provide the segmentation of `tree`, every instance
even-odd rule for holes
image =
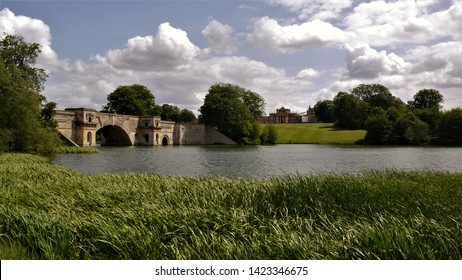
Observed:
[[[187,109],[183,109],[182,111],[181,109],[180,120],[178,121],[183,122],[195,122],[197,120],[196,117],[192,111]]]
[[[441,107],[440,103],[444,100],[443,96],[437,90],[433,89],[423,89],[414,94],[414,100],[409,102],[409,107],[418,118],[422,121],[428,124],[429,129],[430,133],[433,138],[437,138],[439,132],[438,128],[442,114],[440,111]]]
[[[462,108],[458,107],[450,110],[443,113],[441,117],[441,121],[439,127],[439,134],[438,141],[443,144],[452,145],[462,145]]]
[[[394,99],[393,95],[389,91],[385,86],[378,84],[361,84],[353,89],[352,89],[351,93],[355,96],[367,103],[370,109],[377,107],[379,107],[386,110],[393,105]]]
[[[325,100],[323,101],[319,101],[315,104],[314,109],[318,121],[323,122],[333,122],[335,121],[334,114],[334,105],[333,101],[329,100]]]
[[[161,115],[161,119],[163,120],[170,121],[174,121],[176,122],[180,120],[181,116],[181,112],[179,107],[174,105],[167,104],[163,104],[162,106]]]
[[[442,94],[440,94],[438,90],[432,89],[423,89],[419,91],[414,95],[414,100],[410,105],[411,109],[425,109],[438,111],[441,107],[440,103],[442,103],[444,99]]]
[[[391,134],[386,144],[393,144],[408,145],[410,144],[415,145],[427,143],[430,141],[430,138],[427,124],[418,119],[411,111],[405,111],[407,112],[402,112],[398,115],[393,117],[392,123],[393,129]]]
[[[259,117],[263,115],[265,106],[266,106],[265,101],[260,95],[256,93],[249,90],[244,90],[242,93],[242,100],[249,110],[251,114],[254,119],[254,121],[258,121]]]
[[[277,139],[278,134],[276,128],[273,124],[267,124],[263,129],[262,133],[260,135],[260,140],[261,144],[275,144]]]
[[[40,45],[35,43],[26,43],[22,37],[18,36],[6,35],[4,39],[0,41],[0,133],[2,140],[0,150],[5,151],[33,153],[47,155],[51,155],[58,142],[58,138],[56,133],[53,129],[52,121],[45,119],[48,113],[47,110],[54,106],[51,102],[44,112],[41,107],[46,98],[39,93],[44,87],[44,83],[47,76],[43,69],[35,68],[34,65],[40,52]]]
[[[380,108],[374,108],[372,112],[369,115],[365,123],[366,134],[365,139],[366,143],[373,144],[384,144],[388,141],[391,134],[392,128],[392,124],[391,124],[387,113],[384,109]]]
[[[215,127],[221,132],[235,141],[239,143],[249,143],[259,138],[259,133],[256,133],[256,128],[253,124],[257,122],[257,114],[263,111],[264,102],[262,97],[257,94],[235,85],[229,84],[219,83],[211,86],[205,98],[204,103],[199,110],[202,114],[201,119],[204,123]]]
[[[339,92],[333,101],[334,107],[334,114],[336,121],[335,125],[341,127],[349,129],[364,129],[364,123],[367,117],[367,103],[362,100],[358,97],[352,94],[349,94],[345,92]]]
[[[37,93],[41,92],[44,88],[44,83],[48,77],[44,69],[37,68],[33,67],[41,51],[41,46],[37,43],[26,43],[23,37],[21,36],[6,35],[4,39],[0,41],[0,47],[2,60],[7,70],[11,70],[13,80],[15,74],[20,74],[25,83],[21,86],[24,86],[23,90],[29,89]],[[17,68],[19,72],[14,71],[12,68]]]
[[[137,84],[126,86],[120,86],[112,92],[107,96],[108,104],[103,107],[103,111],[107,112],[120,114],[135,115],[139,116],[144,115],[156,115],[155,97],[147,87],[143,85]]]

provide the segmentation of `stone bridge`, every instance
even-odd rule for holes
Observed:
[[[58,124],[58,131],[67,141],[75,145],[82,146],[94,146],[98,145],[109,146],[129,146],[136,145],[149,146],[172,145],[181,145],[188,144],[192,145],[215,144],[236,144],[230,139],[213,128],[200,124],[184,124],[161,120],[159,116],[137,116],[106,113],[100,112],[94,109],[86,108],[68,108],[64,110],[56,110],[55,119]]]

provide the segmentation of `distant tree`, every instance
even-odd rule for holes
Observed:
[[[257,122],[257,117],[263,110],[264,101],[260,100],[260,96],[236,85],[220,83],[211,86],[205,98],[204,103],[199,110],[201,114],[201,121],[207,124],[215,127],[220,131],[238,143],[253,143],[260,136],[256,132],[256,128],[253,124]]]
[[[106,106],[103,107],[103,111],[112,113],[132,115],[155,115],[156,112],[155,99],[154,95],[151,92],[146,86],[138,84],[135,84],[127,86],[120,86],[115,90],[108,95],[107,98],[108,102]]]
[[[413,112],[419,119],[427,124],[430,131],[431,136],[435,139],[438,137],[439,129],[438,129],[442,115],[440,102],[441,104],[444,99],[442,95],[437,90],[433,89],[423,89],[414,94],[414,100],[409,102],[409,107]]]
[[[441,107],[440,103],[442,103],[444,99],[442,94],[440,94],[438,90],[432,89],[423,89],[419,91],[414,95],[414,99],[410,104],[411,109],[423,109],[434,110],[438,111]]]
[[[335,125],[339,127],[350,129],[363,129],[365,121],[367,117],[367,103],[356,96],[345,92],[339,92],[333,101],[334,107],[334,116],[336,120]]]
[[[164,104],[162,105],[161,114],[161,119],[163,120],[170,121],[174,121],[176,122],[180,120],[181,114],[180,108],[177,106],[168,104]]]
[[[423,122],[427,124],[429,131],[430,134],[432,138],[436,138],[438,137],[440,121],[443,113],[441,111],[432,109],[413,109],[412,111],[414,115],[418,118]]]
[[[392,125],[390,121],[387,113],[384,109],[380,108],[374,108],[372,112],[369,115],[365,123],[366,134],[365,139],[366,143],[373,144],[384,144],[388,141],[390,136],[392,132]]]
[[[318,101],[314,107],[314,110],[318,121],[323,122],[329,123],[335,121],[334,114],[334,105],[333,101],[329,100],[326,100],[322,101]]]
[[[458,107],[450,110],[443,113],[441,117],[441,121],[439,127],[439,135],[438,139],[439,143],[450,145],[458,145],[458,146],[462,145],[462,108]]]
[[[393,129],[391,134],[386,144],[414,145],[428,143],[431,141],[430,137],[427,124],[418,119],[412,112],[408,111],[400,114],[396,118],[392,123]]]
[[[265,106],[266,106],[265,101],[262,96],[256,93],[249,90],[244,90],[242,93],[242,100],[249,110],[251,114],[254,119],[254,121],[258,121],[259,117],[263,115]]]
[[[271,124],[267,124],[263,129],[260,135],[260,140],[261,144],[274,144],[276,143],[278,134],[275,126]]]
[[[48,117],[49,112],[46,111],[55,105],[49,102],[48,105],[43,112],[42,107],[46,101],[45,97],[40,93],[44,86],[47,75],[43,69],[33,67],[40,52],[40,45],[35,43],[28,43],[20,36],[6,35],[4,39],[0,41],[0,136],[1,151],[33,153],[45,155],[51,155],[59,142],[56,131],[53,128],[52,121]]]
[[[386,110],[393,105],[394,99],[393,95],[389,91],[385,86],[378,84],[361,84],[353,89],[352,89],[351,93],[355,96],[367,103],[370,109],[378,107]]]
[[[195,122],[197,119],[195,115],[192,111],[187,109],[182,109],[180,115],[180,120],[178,121],[185,122]]]

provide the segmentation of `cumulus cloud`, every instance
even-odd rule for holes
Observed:
[[[418,44],[445,37],[461,38],[462,14],[462,5],[460,1],[455,1],[455,3],[446,10],[440,11],[433,11],[432,8],[437,2],[433,0],[428,1],[375,1],[360,3],[344,19],[342,23],[345,27],[345,32],[351,33],[350,42],[365,43],[376,46],[392,46],[397,44],[412,43]]]
[[[229,55],[238,52],[238,40],[232,36],[234,31],[232,27],[228,25],[223,24],[215,20],[211,20],[202,32],[202,34],[207,40],[211,47],[205,50],[208,53],[224,54]]]
[[[346,40],[346,36],[343,31],[326,22],[319,20],[309,21],[302,24],[297,24],[285,26],[280,25],[277,20],[267,17],[263,17],[255,22],[252,33],[247,37],[247,41],[250,46],[267,49],[272,52],[279,53],[289,53],[302,50],[308,46],[314,46],[319,47],[333,44],[343,42]]]
[[[300,71],[299,72],[296,76],[297,78],[302,79],[311,79],[316,78],[320,76],[320,72],[314,69],[310,68],[307,68]]]
[[[190,61],[198,55],[199,51],[198,47],[191,43],[185,31],[173,27],[167,22],[159,25],[156,36],[135,37],[128,40],[126,48],[122,49],[111,50],[106,53],[107,61],[116,68],[125,69],[133,69],[143,71],[174,69]]]
[[[43,21],[24,16],[16,15],[7,8],[0,10],[0,39],[3,39],[4,34],[23,36],[26,42],[35,43],[39,43],[41,46],[41,53],[39,57],[39,63],[54,64],[58,58],[56,54],[51,47],[51,36],[50,29]]]
[[[371,79],[379,77],[381,75],[392,75],[403,74],[410,65],[402,58],[393,53],[388,54],[384,51],[379,52],[372,48],[366,44],[357,44],[355,45],[345,44],[344,48],[346,53],[346,57],[348,73],[348,77],[352,78],[367,79]]]

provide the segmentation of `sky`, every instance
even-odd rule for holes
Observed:
[[[443,109],[462,107],[462,0],[403,0],[399,1],[321,0],[269,0],[235,1],[228,0],[128,1],[121,0],[71,1],[60,0],[48,1],[0,1],[0,40],[7,34],[23,36],[27,42],[41,43],[42,50],[36,66],[45,69],[49,75],[43,94],[50,101],[57,102],[59,110],[70,107],[86,107],[100,109],[107,103],[107,95],[122,85],[141,84],[147,86],[156,98],[156,104],[173,104],[197,113],[211,85],[221,82],[235,84],[260,94],[266,101],[266,112],[270,113],[283,106],[301,114],[321,100],[332,100],[339,91],[349,91],[360,84],[382,84],[405,102],[410,101],[419,90],[427,88],[437,89],[444,97]]]

